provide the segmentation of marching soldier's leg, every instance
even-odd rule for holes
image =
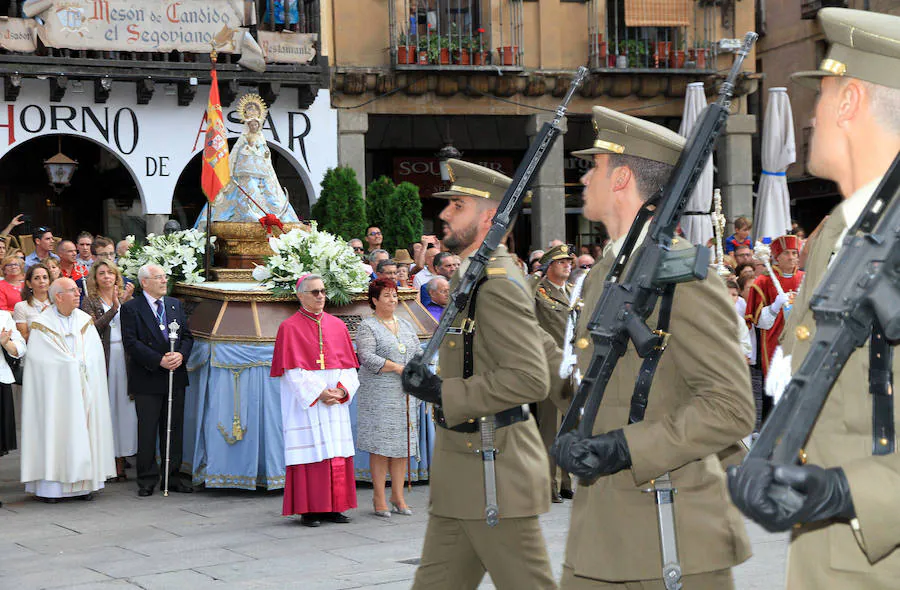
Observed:
[[[436,590],[447,589],[457,590],[476,589],[484,576],[485,570],[464,528],[465,521],[431,515],[428,522],[420,564],[416,571],[413,590]]]
[[[537,403],[537,419],[541,438],[545,448],[549,453],[549,449],[553,442],[558,429],[559,421],[559,412],[554,404],[549,400],[544,400]],[[557,474],[558,469],[554,460],[549,457],[550,471],[551,496],[554,501],[558,501],[559,497],[560,484]]]
[[[462,521],[464,527],[472,544],[498,590],[516,590],[525,589],[534,590],[557,589],[538,516],[501,519],[495,527],[489,527],[484,520],[472,520]]]

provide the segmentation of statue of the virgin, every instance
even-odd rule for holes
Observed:
[[[258,223],[261,217],[273,215],[283,222],[299,222],[298,218],[276,176],[271,159],[271,152],[262,133],[262,124],[266,120],[267,106],[258,94],[247,94],[241,98],[237,111],[244,124],[244,130],[228,155],[231,178],[228,184],[220,191],[212,205],[212,221],[243,222]],[[206,231],[206,217],[209,205],[206,204],[193,227]]]

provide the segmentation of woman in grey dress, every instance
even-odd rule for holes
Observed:
[[[403,491],[409,457],[418,454],[417,412],[416,400],[402,391],[400,375],[405,365],[419,349],[419,342],[414,327],[408,322],[393,316],[398,303],[397,285],[388,279],[377,279],[370,284],[368,294],[370,306],[375,310],[373,316],[363,319],[357,331],[356,344],[360,364],[359,377],[360,385],[356,395],[358,414],[357,447],[370,453],[370,465],[374,495],[373,499],[375,515],[387,518],[393,513],[408,515],[412,514],[405,501]],[[392,488],[389,511],[385,491],[386,476],[389,471],[391,476]]]

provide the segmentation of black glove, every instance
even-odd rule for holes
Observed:
[[[630,453],[623,431],[619,429],[607,433],[585,438],[575,431],[569,432],[556,439],[551,448],[550,453],[560,467],[581,479],[589,481],[603,475],[609,475],[630,467],[631,463]]]
[[[442,388],[442,379],[428,370],[427,366],[420,361],[419,357],[415,357],[405,365],[401,377],[402,387],[405,392],[421,400],[441,406],[442,400],[441,394]]]
[[[846,476],[841,468],[824,469],[815,465],[776,465],[761,459],[746,460],[741,466],[730,467],[728,471],[728,486],[733,501],[742,512],[772,532],[788,530],[796,524],[838,518],[850,519],[856,515]]]

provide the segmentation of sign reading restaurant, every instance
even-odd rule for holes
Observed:
[[[24,13],[32,18],[11,18],[0,21],[0,48],[23,53],[36,52],[38,39],[48,47],[83,50],[151,52],[177,51],[207,54],[215,38],[220,53],[259,53],[269,63],[309,63],[315,56],[316,34],[258,31],[258,42],[248,40],[247,23],[255,22],[254,15],[248,13],[253,4],[239,0],[31,0],[24,5]]]
[[[68,91],[64,103],[50,103],[45,80],[23,79],[21,92],[16,102],[0,103],[0,158],[29,140],[40,136],[63,134],[88,139],[108,149],[120,159],[134,178],[146,214],[170,214],[175,186],[189,161],[202,150],[206,126],[206,92],[198,93],[198,98],[188,107],[177,106],[177,96],[157,91],[148,105],[136,105],[134,84],[117,82],[113,84],[107,104],[94,104],[89,86],[85,92]],[[287,107],[298,102],[295,89],[285,88],[276,103],[270,106],[262,131],[272,148],[286,158],[304,182],[311,205],[316,199],[317,190],[326,170],[337,165],[337,118],[326,90],[320,90],[312,106],[304,111]],[[235,105],[223,108],[229,137],[237,137],[244,128],[237,114]]]

